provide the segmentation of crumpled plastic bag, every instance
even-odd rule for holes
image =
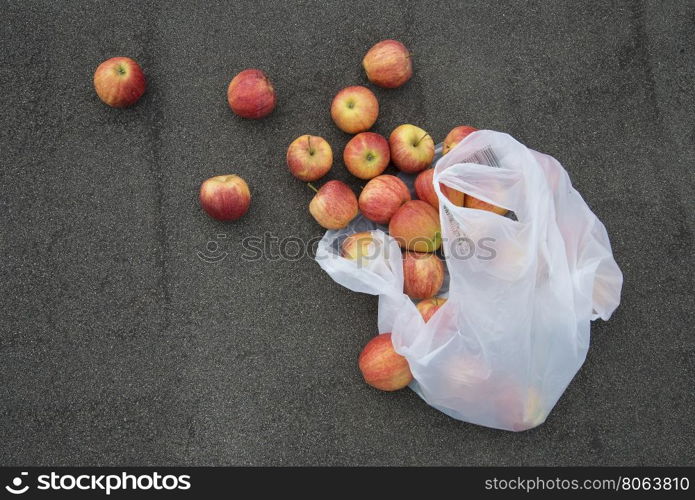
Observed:
[[[316,261],[338,283],[352,290],[379,296],[378,333],[391,332],[395,350],[407,358],[414,377],[410,387],[430,405],[459,420],[490,427],[515,431],[533,428],[543,422],[585,360],[589,345],[590,321],[599,318],[607,321],[619,303],[623,275],[614,260],[606,230],[571,184],[567,173],[554,158],[527,148],[507,134],[484,130],[471,134],[436,162],[433,184],[439,198],[444,257],[449,277],[439,295],[449,299],[426,324],[412,300],[403,293],[402,254],[397,242],[387,234],[388,229],[358,216],[345,230],[327,231],[317,247]],[[356,261],[340,258],[340,246],[346,235],[365,230],[373,230],[372,259]],[[440,183],[511,211],[508,216],[453,205],[441,192]]]

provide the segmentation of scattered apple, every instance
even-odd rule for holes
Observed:
[[[389,163],[390,159],[390,152],[389,145],[385,138],[377,133],[369,132],[362,132],[353,137],[347,144],[343,152],[343,158],[348,171],[357,177],[363,179],[371,179],[379,175],[385,170]]]
[[[201,186],[199,196],[199,200],[202,207],[208,215],[218,220],[226,221],[239,219],[246,213],[250,205],[251,197],[248,186],[244,180],[237,175],[230,174],[212,177],[204,181]]]
[[[331,105],[331,116],[336,125],[343,131],[350,134],[354,134],[369,130],[375,122],[379,113],[379,105],[376,97],[372,91],[365,87],[361,86],[353,86],[342,89],[334,98]]]
[[[381,87],[390,88],[396,88],[401,86],[407,82],[412,76],[413,72],[412,67],[412,59],[411,55],[407,49],[401,42],[394,40],[384,40],[374,45],[367,53],[364,58],[362,63],[368,78],[372,83]]]
[[[412,251],[423,252],[433,252],[439,249],[441,245],[441,230],[438,212],[429,204],[420,200],[413,200],[407,202],[400,207],[392,217],[389,223],[389,233],[398,243],[401,247]]]
[[[274,88],[267,75],[263,71],[256,69],[246,69],[235,76],[231,81],[228,87],[227,96],[229,105],[233,112],[241,117],[251,119],[260,119],[270,114],[274,109],[276,105],[276,96]]]
[[[437,210],[439,209],[439,200],[434,189],[433,181],[434,169],[430,168],[421,172],[417,177],[414,184],[416,193],[419,199],[427,202]],[[461,192],[440,183],[440,188],[443,194],[456,206],[464,206],[464,193]]]
[[[341,181],[331,180],[324,184],[316,193],[309,205],[309,210],[311,214],[320,225],[327,229],[338,229],[346,227],[350,221],[356,217],[358,213],[358,204],[356,196],[350,188]]]
[[[359,355],[358,364],[366,383],[375,388],[385,391],[394,391],[406,387],[413,379],[408,363],[406,358],[395,352],[391,338],[391,333],[383,333],[370,340]]]
[[[443,155],[449,152],[453,147],[470,134],[478,130],[476,128],[469,126],[457,126],[449,132],[445,139],[443,143],[443,147],[442,152]]]
[[[488,211],[495,213],[499,215],[506,215],[508,212],[508,210],[503,208],[483,201],[476,198],[469,194],[465,195],[464,207],[468,208],[477,209]]]
[[[433,140],[427,132],[416,126],[409,124],[403,124],[394,129],[389,138],[389,143],[391,155],[391,159],[396,167],[403,172],[413,174],[421,171],[430,166],[433,160],[435,147]]]
[[[447,300],[446,298],[434,297],[429,299],[423,300],[418,303],[416,307],[422,316],[425,322],[428,322],[440,307],[442,307]]]
[[[357,261],[362,264],[362,259],[372,257],[370,250],[373,239],[372,231],[365,231],[363,232],[355,233],[348,236],[344,239],[341,248],[341,256],[347,259]]]
[[[400,207],[406,202],[411,200],[411,196],[407,187],[403,181],[396,177],[391,175],[380,175],[370,180],[362,190],[359,197],[359,208],[363,215],[368,219],[379,224],[388,224],[391,218]]]
[[[94,74],[93,81],[96,92],[100,99],[109,106],[117,108],[124,108],[132,105],[139,100],[146,90],[146,80],[143,71],[136,61],[127,57],[115,57],[102,62],[97,68]]]
[[[308,135],[303,135],[294,140],[290,145],[287,152],[287,164],[290,171],[294,176],[306,182],[309,182],[317,180],[324,176],[331,168],[333,160],[333,156],[331,146],[326,140],[321,137]]]
[[[444,264],[438,256],[432,253],[409,252],[405,252],[403,258],[404,292],[410,297],[414,299],[428,299],[434,296],[440,289],[443,283],[445,275]]]

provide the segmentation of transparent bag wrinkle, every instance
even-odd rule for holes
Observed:
[[[447,277],[440,295],[449,299],[426,324],[412,300],[403,293],[402,255],[398,244],[388,234],[388,229],[359,216],[345,229],[327,232],[317,246],[316,261],[338,283],[350,289],[379,296],[378,333],[391,332],[395,350],[407,358],[414,377],[410,387],[430,405],[458,420],[505,430],[522,431],[542,424],[584,361],[589,345],[590,321],[599,318],[607,321],[619,303],[623,276],[613,257],[606,230],[571,184],[567,171],[552,157],[529,149],[505,133],[483,130],[469,135],[446,155],[436,160],[433,184],[440,202],[440,217]],[[506,216],[453,205],[441,192],[440,183],[512,211]],[[353,261],[340,257],[340,246],[345,237],[359,231],[374,231],[369,258]],[[403,179],[412,187],[412,177]]]

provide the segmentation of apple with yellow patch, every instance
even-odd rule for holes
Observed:
[[[419,199],[427,202],[437,210],[439,210],[439,200],[435,191],[433,181],[434,171],[433,167],[421,172],[416,178],[414,185],[416,193]],[[440,183],[440,188],[443,194],[456,206],[464,206],[464,193]]]
[[[391,218],[404,203],[411,200],[411,196],[408,188],[403,181],[396,177],[391,175],[380,175],[370,180],[361,191],[358,202],[360,211],[368,219],[379,224],[388,224]]]
[[[267,74],[261,70],[257,69],[247,69],[242,71],[233,78],[228,86],[227,95],[228,103],[232,111],[239,116],[248,119],[259,119],[268,116],[274,109],[277,101],[275,90]]]
[[[411,124],[403,124],[394,129],[389,138],[389,143],[391,155],[391,159],[395,166],[402,172],[412,174],[417,173],[429,167],[433,161],[435,148],[433,140],[427,132],[419,127]]]
[[[374,257],[372,254],[372,250],[373,236],[371,231],[366,231],[362,232],[354,233],[345,238],[341,246],[341,256],[349,260],[354,260],[361,264],[367,259]]]
[[[145,92],[146,86],[146,80],[143,71],[136,61],[127,57],[115,57],[102,62],[97,68],[94,74],[93,81],[96,93],[105,104],[117,108],[124,108],[135,104]]]
[[[384,333],[375,337],[368,342],[360,354],[358,360],[358,365],[366,383],[377,389],[385,391],[394,391],[406,387],[413,379],[407,359],[396,352],[392,343],[391,333]]]
[[[401,86],[407,82],[412,76],[413,72],[412,65],[412,58],[410,53],[403,43],[396,40],[388,39],[379,42],[370,48],[363,59],[362,64],[368,78],[373,84],[386,88],[396,88]]]
[[[315,195],[309,205],[309,211],[316,221],[323,227],[327,229],[340,229],[345,227],[358,215],[358,205],[357,198],[354,193],[345,183],[335,180],[331,180],[326,183],[317,190]]]
[[[205,180],[201,185],[199,195],[199,200],[202,207],[208,215],[218,220],[225,221],[230,221],[238,219],[246,213],[250,205],[251,197],[250,191],[246,182],[237,175],[231,174],[216,176]]]
[[[414,299],[428,299],[435,296],[440,289],[443,283],[445,275],[444,265],[441,259],[436,255],[432,253],[411,252],[404,252],[403,261],[404,292],[410,297]]]
[[[376,122],[379,112],[379,104],[377,99],[373,92],[364,86],[351,86],[343,89],[334,97],[331,106],[331,116],[336,126],[344,132],[351,134],[355,134],[369,130]]]
[[[469,135],[474,132],[479,130],[473,127],[464,125],[462,126],[458,126],[453,129],[448,133],[443,142],[442,153],[444,155],[448,153],[452,148]]]
[[[286,159],[288,167],[292,175],[305,182],[311,182],[319,179],[328,173],[331,168],[333,160],[333,154],[330,144],[323,137],[308,135],[302,135],[293,141],[290,145],[287,152]]]
[[[371,132],[363,132],[354,136],[346,145],[343,152],[343,160],[349,172],[361,179],[371,179],[381,174],[388,166],[390,159],[390,152],[389,145],[385,138],[379,134]]]
[[[447,302],[447,298],[437,297],[433,297],[428,299],[422,300],[416,305],[417,309],[422,316],[425,322],[428,322],[435,313]]]
[[[420,200],[412,200],[404,204],[398,209],[389,222],[389,233],[398,243],[402,248],[419,252],[433,252],[439,249],[442,243],[440,222],[438,212],[429,204]]]

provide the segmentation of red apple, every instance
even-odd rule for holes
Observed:
[[[287,164],[290,171],[294,176],[306,182],[309,182],[317,180],[324,176],[331,168],[333,159],[332,149],[329,143],[321,137],[308,135],[303,135],[294,140],[290,145],[287,152]]]
[[[260,119],[270,114],[274,109],[276,105],[276,96],[274,88],[267,75],[263,71],[256,69],[246,69],[235,76],[231,81],[228,87],[227,96],[229,105],[233,112],[239,116],[250,119]]]
[[[392,175],[380,175],[370,180],[362,190],[359,197],[359,208],[363,215],[368,219],[379,224],[388,224],[391,218],[400,207],[406,202],[411,200],[410,192],[404,182]]]
[[[309,211],[318,223],[323,227],[327,229],[338,229],[346,227],[352,219],[356,217],[358,213],[358,203],[355,195],[349,187],[341,181],[331,180],[324,184],[317,192],[309,204]]]
[[[93,79],[95,90],[100,99],[109,106],[117,108],[124,108],[132,105],[139,100],[146,90],[146,80],[141,68],[136,61],[127,57],[115,57],[102,62],[96,69]]]
[[[369,80],[376,85],[387,88],[394,88],[399,87],[406,83],[413,75],[411,55],[407,49],[402,43],[395,40],[384,40],[374,45],[367,53],[364,58],[362,63]]]
[[[434,169],[430,168],[423,171],[418,175],[414,183],[416,193],[419,199],[425,201],[431,205],[437,210],[439,209],[439,200],[434,189],[433,181]],[[440,183],[440,188],[445,196],[456,206],[464,206],[464,193],[461,192]]]
[[[439,249],[441,245],[441,231],[439,215],[431,205],[421,200],[412,200],[402,205],[393,216],[389,223],[389,233],[398,243],[401,247],[409,250],[421,252],[433,252]]]
[[[361,262],[363,258],[373,257],[370,252],[370,246],[373,240],[373,236],[371,231],[365,231],[363,232],[355,233],[350,235],[344,239],[341,248],[341,256],[347,259]]]
[[[465,196],[464,206],[468,208],[478,209],[488,211],[495,213],[499,215],[507,215],[508,210],[489,203],[483,201],[476,198],[469,194]]]
[[[442,154],[445,154],[453,148],[453,147],[470,134],[478,130],[476,128],[469,126],[457,126],[449,132],[444,141],[443,144]]]
[[[226,221],[239,219],[246,213],[250,205],[251,197],[248,185],[240,176],[233,175],[221,175],[210,178],[203,182],[200,189],[199,200],[202,207],[210,216],[218,220]]]
[[[440,289],[444,281],[445,273],[444,265],[440,258],[432,253],[405,252],[403,258],[404,292],[410,297],[414,299],[428,299],[434,296]]]
[[[372,91],[365,87],[361,86],[353,86],[342,89],[334,98],[331,105],[331,116],[336,125],[343,131],[350,134],[354,134],[369,130],[375,122],[379,113],[379,105],[376,97]]]
[[[389,143],[391,155],[391,159],[396,167],[400,170],[406,173],[416,173],[428,168],[431,164],[434,157],[434,144],[433,140],[426,131],[416,126],[409,124],[404,124],[394,129],[389,138]]]
[[[420,301],[417,305],[417,309],[422,316],[425,322],[428,322],[440,307],[442,307],[447,300],[446,298],[436,297]]]
[[[394,391],[406,387],[413,379],[408,363],[406,358],[395,352],[391,338],[391,333],[385,333],[375,337],[368,342],[360,354],[358,360],[359,367],[366,383],[375,388],[385,391]]]
[[[353,137],[347,144],[343,152],[343,158],[348,171],[357,177],[363,179],[371,179],[381,174],[389,164],[390,158],[389,144],[384,137],[376,133],[370,132],[362,132]]]

